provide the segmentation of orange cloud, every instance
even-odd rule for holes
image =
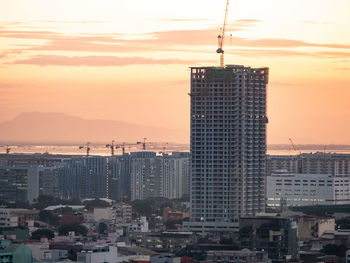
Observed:
[[[177,30],[156,32],[140,35],[138,39],[125,39],[126,35],[120,34],[101,34],[99,35],[87,34],[74,35],[70,36],[51,31],[26,31],[0,30],[0,37],[6,38],[35,39],[45,40],[48,42],[41,45],[27,47],[22,50],[37,51],[62,51],[120,53],[151,51],[167,51],[198,52],[197,46],[209,46],[216,45],[217,29],[200,29],[198,30]],[[294,50],[280,50],[280,48],[290,48],[313,47],[331,49],[350,49],[350,45],[334,43],[311,43],[300,40],[286,39],[252,39],[236,37],[230,37],[231,44],[227,45],[226,52],[234,52],[242,56],[317,56],[327,58],[338,58],[349,57],[349,53],[345,51],[337,51],[327,50],[315,52],[309,52]],[[237,20],[233,25],[236,30],[240,30],[244,26],[259,22],[259,20]],[[251,50],[247,49],[236,51],[230,51],[228,47],[236,47],[255,48]]]
[[[189,64],[198,63],[198,61],[185,60],[177,59],[156,59],[140,57],[127,57],[105,56],[92,56],[70,57],[66,56],[46,55],[41,55],[31,58],[22,60],[18,60],[7,64],[29,64],[41,66],[48,66],[52,65],[61,66],[93,66],[97,67],[106,66],[123,66],[139,64],[159,64],[163,65],[172,64]]]

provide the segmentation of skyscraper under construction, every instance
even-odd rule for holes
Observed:
[[[191,67],[191,187],[190,196],[191,206],[190,221],[185,224],[185,228],[194,231],[222,231],[229,230],[238,226],[239,216],[251,216],[264,211],[265,203],[266,140],[266,125],[268,121],[266,114],[266,101],[268,77],[268,68],[252,68],[239,65],[229,65],[222,67]]]

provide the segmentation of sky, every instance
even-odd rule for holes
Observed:
[[[88,119],[116,120],[145,125],[189,130],[190,123],[189,114],[190,66],[218,66],[220,57],[216,54],[217,36],[223,23],[226,0],[191,0],[147,0],[0,0],[0,122],[11,120],[22,112],[60,112]],[[349,0],[253,0],[239,1],[231,0],[229,4],[225,45],[225,64],[236,64],[255,67],[270,67],[270,78],[268,88],[268,144],[282,143],[288,144],[291,137],[296,144],[350,144],[350,33]],[[187,136],[183,142],[190,142]]]

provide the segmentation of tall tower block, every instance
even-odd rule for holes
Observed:
[[[225,231],[238,227],[239,216],[251,216],[264,211],[265,203],[266,144],[266,125],[268,121],[266,114],[266,101],[268,77],[268,68],[252,68],[239,65],[229,65],[222,67],[191,67],[191,166],[190,199],[191,203],[190,220],[184,227],[193,231]]]

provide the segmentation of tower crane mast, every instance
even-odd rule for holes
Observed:
[[[8,145],[6,145],[6,154],[9,155],[11,150],[10,146]]]
[[[111,156],[114,156],[114,142],[115,142],[113,139],[111,144],[105,144],[107,145],[104,147],[109,148],[111,149]]]
[[[219,35],[218,36],[218,49],[215,51],[219,54],[221,54],[220,57],[220,67],[224,67],[224,51],[223,49],[225,36],[225,32],[227,21],[228,8],[229,4],[229,0],[226,0],[226,6],[224,20],[223,26]]]
[[[86,142],[88,143],[84,146],[79,146],[79,149],[84,149],[85,147],[86,151],[86,155],[88,158],[91,149],[90,146],[90,142]]]

